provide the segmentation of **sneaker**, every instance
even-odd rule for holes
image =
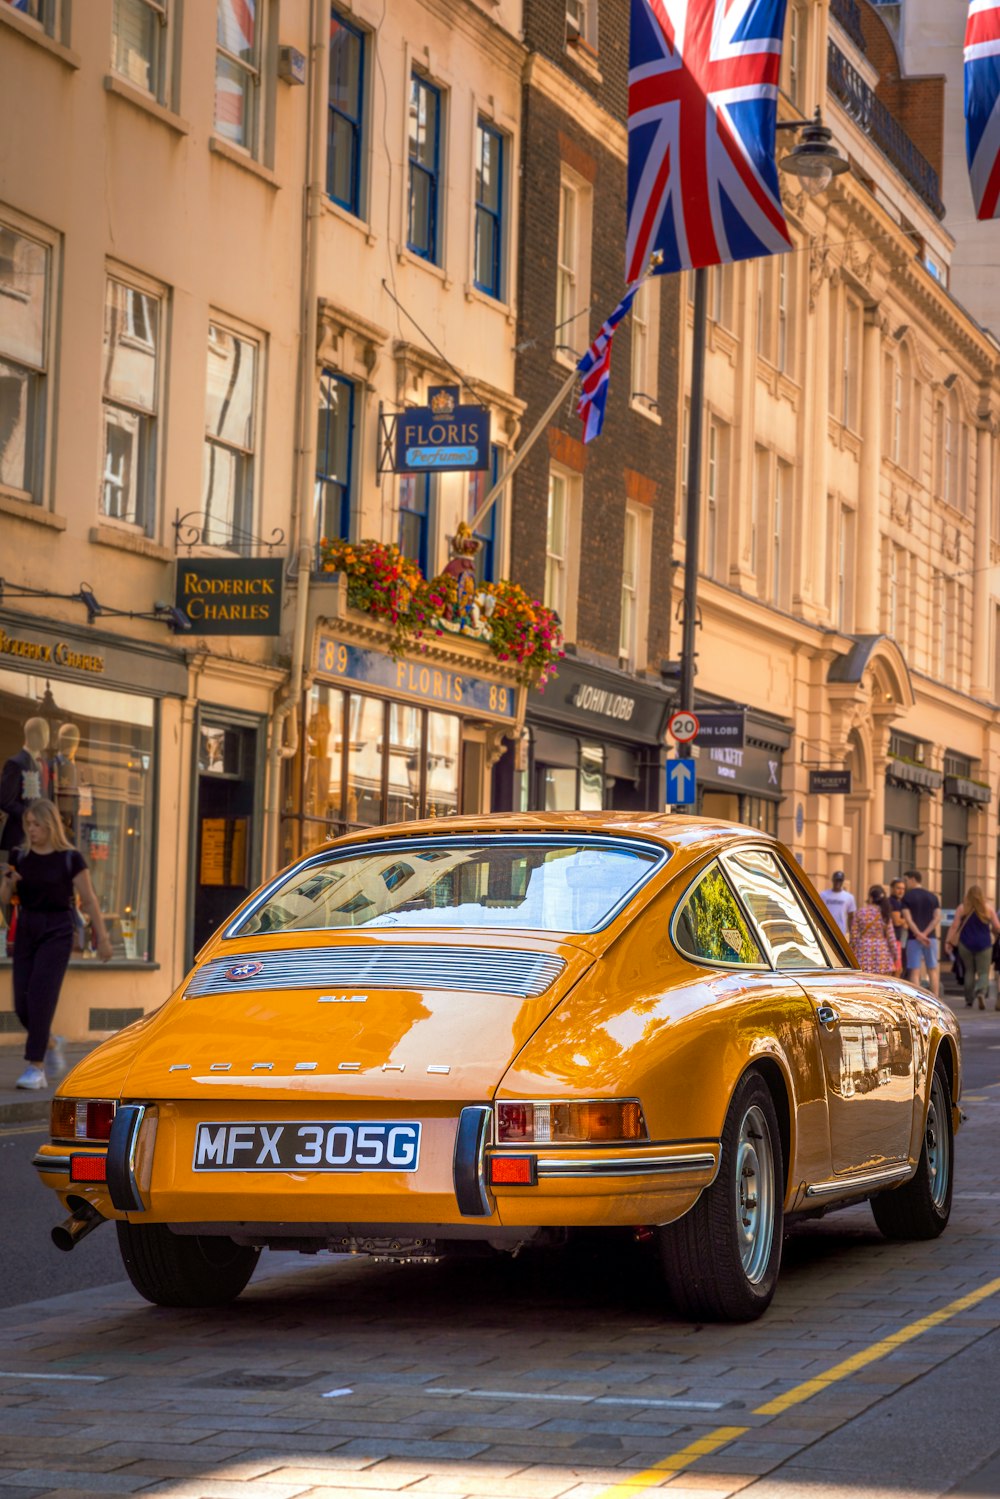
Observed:
[[[44,1067],[33,1064],[28,1064],[16,1083],[17,1088],[39,1090],[47,1087],[47,1080]]]
[[[60,1078],[67,1072],[68,1068],[64,1050],[64,1037],[52,1035],[49,1041],[46,1059],[46,1064],[48,1071],[53,1078]]]

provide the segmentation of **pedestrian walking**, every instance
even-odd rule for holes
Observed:
[[[897,968],[897,946],[893,930],[891,905],[883,885],[876,884],[870,888],[866,902],[856,909],[850,920],[850,940],[860,968],[867,973],[886,975],[894,973]]]
[[[821,891],[821,897],[839,928],[845,936],[849,936],[849,921],[856,909],[856,903],[852,894],[845,889],[845,875],[843,871],[835,871],[831,878],[831,888]]]
[[[65,1070],[59,1039],[51,1037],[51,1027],[67,965],[73,948],[77,897],[92,926],[100,961],[110,961],[112,950],[85,859],[69,840],[55,804],[47,800],[33,800],[23,814],[24,841],[0,876],[0,901],[17,900],[12,959],[15,1012],[26,1031],[25,1070],[17,1080],[17,1087],[35,1090],[47,1087],[46,1060],[54,1077]]]
[[[908,930],[903,910],[903,901],[906,891],[906,880],[900,876],[892,880],[889,886],[889,897],[894,937],[897,949],[898,961],[896,972],[901,974],[904,970],[904,956]]]
[[[989,977],[994,939],[1000,934],[1000,921],[994,908],[986,904],[980,885],[969,886],[962,904],[957,909],[945,941],[945,950],[949,955],[956,950],[963,966],[962,980],[966,1006],[971,1008],[978,998],[979,1009],[985,1009],[985,1000],[989,990]],[[1000,990],[995,1007],[1000,1010]]]
[[[905,957],[908,982],[919,985],[921,964],[926,966],[930,990],[936,998],[939,994],[939,956],[937,930],[940,918],[940,903],[937,896],[923,887],[921,872],[914,868],[905,872],[906,893],[903,898],[903,910],[909,934],[907,939]]]

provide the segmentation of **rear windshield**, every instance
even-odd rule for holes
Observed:
[[[580,933],[594,931],[605,925],[667,855],[665,850],[570,839],[490,841],[435,839],[431,842],[394,843],[356,852],[334,851],[304,862],[226,933],[231,936],[323,929],[398,927],[519,928]]]

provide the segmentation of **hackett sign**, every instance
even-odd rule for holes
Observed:
[[[189,620],[193,632],[204,635],[241,635],[276,636],[280,633],[283,563],[280,558],[254,559],[217,559],[190,558],[178,560],[175,605]]]

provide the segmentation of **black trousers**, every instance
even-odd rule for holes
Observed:
[[[72,950],[73,928],[69,912],[48,912],[26,911],[22,906],[18,913],[12,961],[15,1012],[26,1031],[25,1060],[36,1065],[44,1065],[52,1023],[62,983]]]

